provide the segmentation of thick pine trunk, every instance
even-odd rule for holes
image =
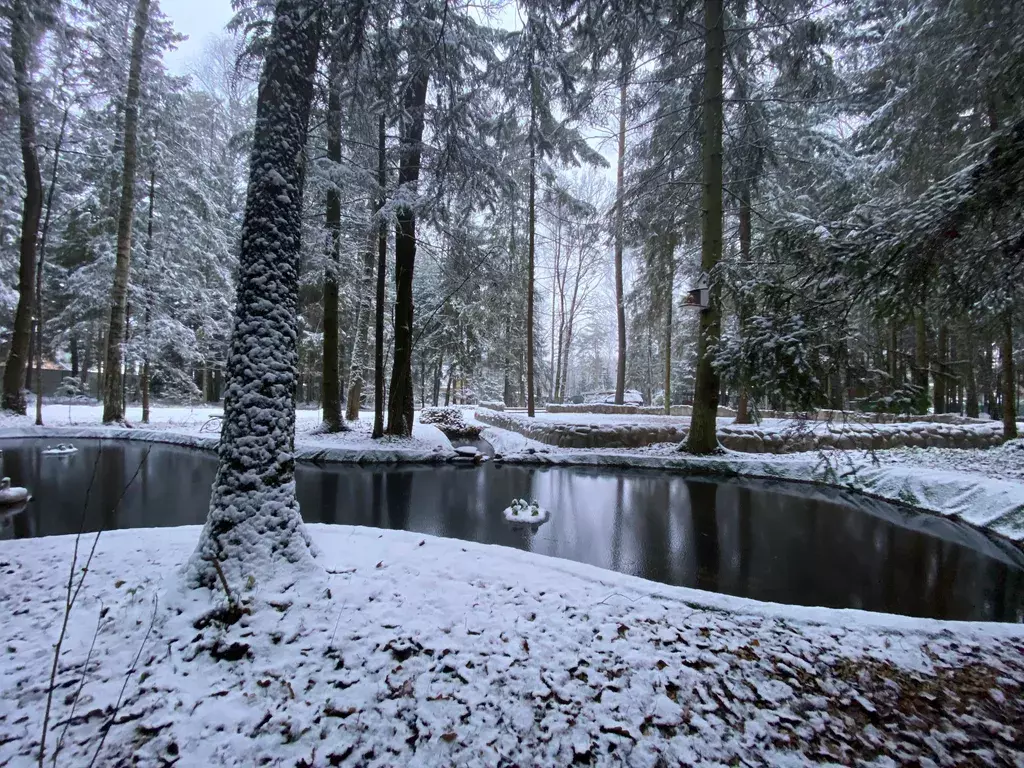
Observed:
[[[218,451],[219,465],[211,500],[209,516],[189,566],[191,582],[214,588],[222,571],[233,589],[242,589],[250,576],[263,583],[272,578],[276,563],[285,561],[315,569],[295,494],[294,471],[295,394],[297,367],[298,266],[301,247],[304,154],[320,34],[317,6],[305,0],[278,0],[260,84],[240,253],[233,331],[227,363],[224,414]]]
[[[324,327],[323,348],[321,352],[324,413],[323,431],[328,432],[339,432],[345,429],[345,422],[341,414],[341,346],[338,333],[341,323],[338,310],[338,273],[341,268],[341,193],[335,181],[328,187],[325,222],[330,240],[330,250],[327,255],[327,265],[324,270]],[[327,138],[327,158],[336,173],[341,165],[341,55],[339,47],[335,45],[331,58],[328,77]]]
[[[387,432],[392,435],[411,437],[414,411],[412,369],[413,319],[413,276],[416,252],[415,211],[410,205],[402,205],[397,212],[395,259],[394,355],[388,407],[388,419]],[[419,178],[422,136],[424,128],[424,110],[430,73],[424,70],[414,74],[406,90],[402,126],[398,186],[401,194],[408,196],[413,193]]]
[[[711,282],[709,307],[701,312],[698,340],[696,378],[691,423],[687,441],[687,451],[697,454],[706,454],[717,450],[716,422],[719,396],[719,377],[713,365],[711,349],[718,344],[720,333],[720,288],[714,272],[722,254],[723,227],[722,216],[723,164],[722,134],[723,130],[723,66],[725,41],[723,20],[723,0],[704,0],[705,40],[705,70],[703,94],[703,129],[702,152],[703,179],[702,190],[702,270]]]
[[[1016,417],[1016,380],[1014,371],[1013,350],[1013,334],[1012,311],[1007,310],[1001,323],[1002,327],[1000,355],[1003,374],[1003,407],[1002,411],[1003,435],[1005,439],[1012,439],[1017,437]]]
[[[626,330],[623,281],[624,219],[624,178],[627,99],[630,61],[623,53],[621,60],[619,103],[618,147],[616,177],[616,200],[614,258],[617,337],[617,353],[615,399],[615,404],[623,404],[624,398],[626,367]]]
[[[21,414],[26,413],[26,403],[22,388],[30,361],[35,280],[37,239],[42,211],[42,185],[36,145],[36,134],[31,77],[31,63],[35,41],[34,24],[30,3],[26,0],[15,0],[11,14],[11,52],[19,113],[19,132],[22,160],[26,189],[22,215],[19,260],[19,295],[10,347],[3,378],[2,408]]]
[[[339,288],[338,283],[341,249],[341,195],[336,183],[332,183],[327,190],[325,223],[329,238],[329,251],[325,269],[323,288],[322,383],[323,422],[322,427],[325,432],[334,433],[345,429],[341,408],[340,358],[339,327]],[[328,78],[327,157],[335,172],[339,169],[342,157],[341,148],[341,67],[339,46],[335,45],[331,54]]]
[[[381,212],[386,202],[386,116],[381,112],[378,119],[378,199],[377,212],[379,217],[378,226],[378,237],[375,312],[375,327],[374,406],[375,410],[372,437],[378,438],[384,435],[385,365],[384,360],[384,315],[386,287],[387,230],[386,221]]]
[[[138,107],[145,38],[149,22],[150,0],[139,0],[136,8],[125,107],[122,184],[118,223],[115,270],[110,297],[109,327],[106,347],[105,366],[103,422],[124,422],[123,386],[122,375],[124,334],[131,254],[131,246],[137,152]]]

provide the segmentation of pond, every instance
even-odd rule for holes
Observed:
[[[661,471],[571,467],[544,468],[487,463],[477,468],[442,465],[300,465],[297,469],[298,496],[305,521],[405,530],[510,547],[590,564],[660,582],[782,603],[860,609],[937,618],[1018,622],[1024,620],[1024,555],[1016,548],[959,523],[838,490],[772,481],[700,478]],[[80,530],[86,496],[84,530],[201,524],[205,518],[217,460],[212,452],[142,442],[74,440],[80,451],[71,457],[41,456],[41,449],[57,440],[2,440],[3,472],[35,496],[23,513],[5,516],[0,538],[69,534]],[[550,520],[536,529],[511,525],[501,512],[515,496],[534,498],[553,512]]]

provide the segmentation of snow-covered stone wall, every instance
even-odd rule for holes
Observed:
[[[672,425],[596,424],[576,424],[546,420],[534,420],[513,414],[478,409],[475,414],[476,419],[489,425],[516,432],[536,441],[565,448],[633,448],[658,443],[682,441],[686,431]]]
[[[829,448],[878,450],[901,447],[977,448],[999,445],[1002,441],[1001,426],[995,422],[952,424],[929,422],[889,424],[835,423],[801,422],[780,427],[764,428],[747,424],[719,427],[719,442],[726,449],[742,452],[780,454]],[[474,418],[486,424],[519,433],[528,438],[562,448],[632,448],[667,442],[682,442],[687,430],[679,425],[598,423],[586,424],[533,419],[515,414],[478,409]]]
[[[719,427],[719,443],[731,450],[753,453],[789,453],[827,448],[873,450],[907,447],[968,448],[982,448],[998,445],[1003,441],[1001,425],[995,422],[956,425],[930,422],[899,424],[824,424],[768,429],[743,425]]]
[[[664,406],[640,406],[628,404],[619,405],[603,403],[585,403],[583,404],[548,404],[545,409],[549,413],[578,413],[640,415],[664,415]],[[671,407],[671,416],[689,416],[693,412],[690,405],[676,405]],[[731,409],[724,407],[719,407],[718,416],[735,416],[735,412]]]

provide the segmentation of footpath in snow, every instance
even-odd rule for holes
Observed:
[[[258,580],[240,588],[251,613],[228,625],[210,610],[224,605],[223,593],[182,590],[176,573],[198,540],[198,527],[103,533],[70,620],[60,659],[47,737],[47,764],[59,747],[56,765],[139,765],[144,766],[333,766],[800,765],[811,763],[874,765],[1019,765],[1024,759],[1024,626],[961,624],[843,611],[783,607],[667,586],[529,553],[402,532],[332,526],[308,526],[325,571],[271,586]],[[0,766],[35,764],[55,643],[62,620],[73,537],[0,542],[0,606],[5,653],[0,668]]]

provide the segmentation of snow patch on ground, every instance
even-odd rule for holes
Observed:
[[[222,408],[154,407],[151,412],[151,424],[142,425],[140,408],[127,408],[126,419],[132,428],[102,425],[102,405],[58,405],[50,404],[43,407],[44,427],[35,427],[31,418],[7,415],[0,421],[0,437],[105,438],[151,441],[208,449],[214,448],[219,439]],[[436,427],[415,421],[412,438],[385,437],[375,440],[371,438],[373,412],[362,412],[359,421],[349,423],[349,431],[323,435],[316,430],[321,425],[321,412],[316,410],[297,410],[296,415],[295,455],[298,460],[330,462],[368,463],[444,461],[455,455],[450,442]]]
[[[326,573],[294,584],[272,603],[261,602],[262,583],[232,586],[257,609],[229,627],[210,611],[224,607],[224,593],[182,592],[176,572],[195,546],[199,527],[104,532],[69,624],[57,674],[47,756],[64,733],[58,765],[87,765],[109,727],[98,764],[164,765],[526,765],[799,764],[816,761],[873,765],[986,762],[1017,765],[1024,757],[1024,626],[941,622],[847,611],[786,607],[661,585],[587,566],[513,550],[395,531],[308,525]],[[6,650],[0,665],[0,764],[25,765],[36,756],[54,643],[61,623],[72,537],[0,542],[0,637]]]

